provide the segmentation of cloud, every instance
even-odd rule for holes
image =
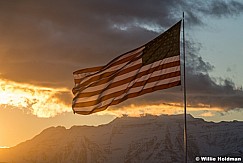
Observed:
[[[71,95],[70,91],[64,88],[59,88],[57,89],[44,87],[40,87],[28,84],[22,84],[11,81],[4,80],[0,80],[0,107],[3,108],[16,108],[21,109],[26,112],[37,116],[46,118],[55,116],[61,113],[68,112],[72,112],[71,105],[70,105],[64,102],[67,101],[62,99],[62,96],[65,96],[65,99],[70,99]]]
[[[204,113],[203,113],[199,116],[206,117],[213,117],[215,115],[211,112],[206,112]]]
[[[131,0],[125,0],[121,1],[115,0],[66,1],[62,0],[56,1],[50,1],[12,0],[12,1],[0,1],[0,19],[2,23],[0,30],[1,37],[0,42],[0,70],[1,78],[20,83],[30,83],[41,88],[46,87],[56,89],[65,87],[71,90],[73,83],[72,72],[80,68],[103,65],[118,55],[130,50],[147,42],[182,18],[182,12],[186,11],[186,23],[191,27],[205,25],[207,17],[213,17],[217,18],[235,16],[242,13],[243,9],[243,4],[238,1],[231,0],[227,1],[218,0],[212,1],[194,1],[190,0],[186,1],[176,0],[165,1],[157,0],[143,0],[139,1]],[[210,76],[208,72],[213,71],[214,66],[204,60],[197,55],[201,45],[189,41],[187,49],[189,54],[188,61],[187,77],[188,91],[188,102],[192,105],[196,106],[202,104],[218,107],[222,107],[226,110],[243,107],[242,102],[242,90],[237,89],[232,81],[215,79]],[[163,102],[182,103],[182,96],[181,87],[177,88],[153,93],[139,98],[139,103],[144,104],[158,103]],[[55,97],[62,101],[66,105],[71,99],[71,95],[63,93],[55,93]],[[125,102],[118,106],[125,106],[137,101],[137,97],[136,99]],[[36,109],[33,114],[39,115]]]
[[[202,60],[202,58],[197,55],[200,49],[196,48],[195,44],[188,43],[188,53],[189,57],[188,58],[187,77],[188,97],[189,102],[193,105],[200,103],[209,105],[213,107],[218,107],[223,108],[227,111],[232,109],[243,108],[243,101],[240,99],[243,99],[243,91],[235,86],[234,82],[229,79],[214,78],[209,75],[209,72],[213,70],[214,66],[209,63]]]
[[[183,114],[184,112],[184,108],[182,104],[180,103],[162,103],[158,104],[144,104],[134,105],[136,104],[127,105],[120,107],[112,107],[108,109],[108,111],[97,113],[102,115],[105,114],[113,114],[117,116],[122,116],[126,115],[130,116],[135,117],[143,116],[147,114],[154,115],[158,115],[165,114],[170,115],[179,114]],[[205,112],[200,115],[202,116],[213,116],[213,113],[210,114],[210,111],[215,112],[222,112],[223,110],[219,108],[214,107],[210,107],[207,105],[200,104],[195,107],[188,104],[187,111],[191,113],[197,113],[198,111],[203,112]]]
[[[205,21],[207,21],[208,17],[216,17],[214,18],[229,17],[236,16],[242,13],[243,11],[243,5],[241,2],[232,0],[216,0],[214,1],[197,1],[195,4],[195,1],[187,1],[183,4],[185,5],[181,5],[182,11],[187,11],[186,12],[187,17],[186,18],[187,24],[189,24],[191,26],[197,25],[201,25],[205,24]],[[178,15],[181,11],[180,9],[177,13]]]
[[[228,16],[232,16],[237,15],[241,13],[243,9],[243,4],[237,1],[212,1],[211,4],[209,4],[207,9],[203,8],[199,9],[198,7],[199,12],[200,11],[204,14],[210,15],[218,17]]]
[[[238,14],[242,12],[242,4],[236,1],[199,1],[196,3],[193,1],[169,0],[171,1],[152,0],[143,0],[141,1],[129,0],[120,1],[116,0],[106,0],[101,2],[97,0],[85,1],[66,1],[62,0],[56,1],[46,1],[15,0],[11,1],[0,1],[0,19],[2,23],[0,27],[1,38],[0,43],[0,67],[3,78],[23,82],[34,82],[46,86],[67,86],[71,89],[72,72],[79,68],[104,64],[116,56],[133,48],[145,43],[159,34],[155,32],[161,32],[182,18],[182,11],[186,11],[186,19],[191,26],[205,24],[203,16],[213,16],[218,17],[234,15]]]

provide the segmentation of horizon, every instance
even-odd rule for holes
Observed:
[[[117,117],[127,114],[134,117],[146,114],[158,115],[163,114],[183,114],[183,97],[182,86],[158,91],[122,102],[121,104],[110,107],[105,111],[86,116],[74,114],[71,106],[73,96],[71,91],[74,85],[72,73],[82,68],[104,65],[116,57],[138,47],[151,40],[168,29],[182,18],[182,12],[185,12],[186,57],[187,93],[187,112],[197,118],[202,118],[206,121],[218,122],[223,121],[243,121],[243,81],[242,70],[243,50],[241,33],[243,24],[243,3],[239,0],[222,1],[218,0],[213,1],[194,2],[187,0],[183,3],[175,0],[169,1],[163,1],[155,0],[153,4],[144,0],[138,4],[133,1],[116,1],[99,3],[99,1],[86,2],[80,1],[71,2],[61,1],[39,1],[14,0],[12,1],[0,1],[0,19],[3,23],[0,27],[1,38],[0,45],[0,147],[11,147],[31,138],[46,128],[59,125],[67,128],[76,125],[100,125],[109,123]]]
[[[0,161],[5,162],[94,162],[130,162],[165,162],[169,161],[178,162],[182,162],[184,157],[183,152],[183,129],[184,121],[183,116],[173,115],[175,116],[147,116],[140,118],[132,118],[128,117],[120,118],[110,124],[97,127],[77,126],[67,129],[63,127],[52,127],[47,129],[32,139],[22,143],[13,148],[7,149],[0,149]],[[189,126],[188,159],[191,163],[195,160],[210,160],[206,158],[213,158],[222,160],[235,159],[242,161],[242,151],[243,135],[241,134],[243,130],[243,122],[220,123],[216,124],[206,122],[201,119],[195,119],[191,117]]]
[[[67,130],[69,130],[74,127],[80,127],[84,126],[91,127],[97,127],[105,125],[109,125],[110,124],[114,121],[118,119],[127,118],[131,118],[135,119],[151,117],[157,117],[170,116],[168,117],[182,116],[182,118],[184,118],[184,114],[173,114],[175,115],[169,114],[154,115],[152,114],[145,114],[137,116],[133,116],[125,115],[125,114],[119,117],[115,117],[106,123],[92,124],[73,125],[72,126],[66,125],[68,126],[62,125],[55,125],[47,127],[43,129],[34,135],[33,135],[30,137],[17,143],[17,144],[10,146],[0,146],[0,149],[5,149],[14,147],[27,141],[31,140],[42,133],[44,131],[54,127],[54,128],[63,127]],[[219,121],[215,121],[205,120],[204,118],[196,117],[192,116],[191,114],[187,114],[187,116],[191,116],[195,119],[201,119],[205,122],[211,122],[217,124],[223,123],[226,122],[234,123],[235,122],[243,122],[243,120],[229,120],[223,121],[225,120]],[[190,123],[187,122],[188,126]]]

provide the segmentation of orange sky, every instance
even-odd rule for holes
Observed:
[[[29,84],[22,84],[11,81],[1,80],[0,83],[0,108],[0,129],[1,133],[0,138],[0,146],[14,146],[23,141],[30,139],[39,133],[45,128],[53,126],[65,126],[67,129],[74,125],[99,125],[108,123],[118,116],[118,117],[126,114],[130,116],[134,116],[139,117],[148,114],[156,115],[165,114],[183,114],[183,106],[178,103],[163,104],[137,105],[132,104],[123,106],[117,105],[119,109],[112,107],[106,111],[87,116],[78,115],[72,113],[71,104],[67,104],[58,97],[58,92],[69,92],[69,90],[62,88],[51,88],[36,86]],[[223,113],[223,109],[217,108],[212,108],[209,106],[201,105],[197,107],[188,106],[187,111],[194,116],[203,118],[207,120],[219,121],[226,120],[242,119],[242,114],[238,114],[237,112],[232,112],[222,116],[218,113]]]
[[[199,1],[195,5],[189,1],[184,1],[180,3],[176,0],[165,1],[155,0],[156,3],[149,3],[145,0],[141,0],[139,4],[134,1],[67,1],[42,1],[13,0],[9,1],[0,1],[0,106],[0,146],[14,146],[33,137],[44,129],[51,126],[64,126],[68,128],[74,125],[96,125],[108,123],[118,116],[124,115],[137,116],[148,114],[158,115],[163,114],[183,114],[183,95],[180,87],[156,92],[141,97],[128,100],[106,111],[86,116],[73,114],[71,106],[73,96],[71,91],[74,84],[72,72],[81,68],[104,65],[117,56],[123,53],[142,45],[155,37],[176,22],[181,19],[182,10],[185,11],[186,23],[187,82],[188,92],[188,113],[206,120],[217,121],[243,120],[242,59],[242,47],[243,38],[241,34],[243,23],[243,5],[241,1],[223,1],[219,0],[211,1]]]

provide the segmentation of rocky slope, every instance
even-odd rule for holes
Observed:
[[[74,126],[68,130],[63,127],[52,127],[45,130],[34,138],[9,149],[0,149],[0,162],[37,163],[125,163],[140,163],[183,162],[183,115],[176,115],[174,116],[146,116],[138,118],[126,117],[118,118],[109,124],[96,127],[82,126]],[[189,162],[194,162],[196,156],[243,156],[243,122],[223,122],[219,123],[207,122],[201,119],[194,118],[188,114],[188,156]]]

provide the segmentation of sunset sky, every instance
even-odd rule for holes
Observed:
[[[182,12],[185,11],[185,20],[187,71],[188,113],[206,120],[214,122],[236,120],[243,121],[243,77],[242,73],[243,67],[243,2],[239,0],[208,0],[204,1],[182,0],[142,0],[138,1],[132,0],[106,0],[102,1],[96,0],[85,1],[79,0],[70,1],[58,0],[50,1],[13,0],[9,1],[0,1],[0,147],[11,147],[32,138],[46,128],[52,126],[64,126],[68,128],[74,125],[96,125],[108,123],[116,117],[125,114],[132,116],[138,116],[146,113],[155,115],[166,114],[183,114],[183,95],[180,87],[159,91],[126,101],[103,112],[87,116],[73,114],[71,104],[73,96],[71,90],[74,84],[72,72],[81,68],[104,65],[117,56],[144,44],[159,35],[182,18]]]

